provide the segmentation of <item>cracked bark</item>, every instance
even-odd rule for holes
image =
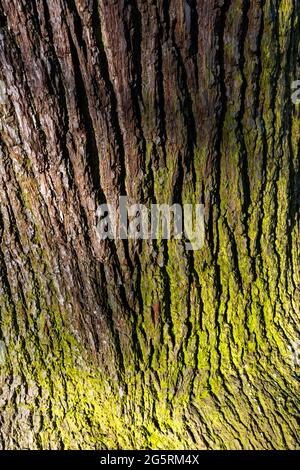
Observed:
[[[291,82],[299,77],[299,1],[275,0],[255,1],[143,0],[0,0],[0,78],[3,91],[0,101],[0,293],[1,297],[0,362],[0,444],[3,449],[30,448],[237,448],[264,449],[299,448],[299,372],[288,349],[299,337],[299,110],[291,103]],[[103,202],[117,204],[119,195],[127,195],[131,203],[204,202],[206,242],[201,251],[187,252],[179,241],[98,241],[95,230],[97,206]]]

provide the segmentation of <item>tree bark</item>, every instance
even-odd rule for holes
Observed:
[[[164,449],[299,449],[299,364],[292,359],[290,350],[299,339],[299,171],[300,127],[299,108],[291,102],[291,82],[299,77],[299,0],[30,0],[1,0],[0,5],[0,378],[0,448],[9,449],[159,448]],[[182,240],[98,240],[96,210],[100,203],[118,204],[119,195],[126,195],[130,203],[203,203],[205,207],[205,245],[200,251],[187,251]]]

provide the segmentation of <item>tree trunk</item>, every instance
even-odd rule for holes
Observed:
[[[299,109],[291,100],[291,85],[299,76],[300,7],[299,0],[42,0],[1,0],[0,7],[0,336],[0,447],[6,449],[160,448],[165,449],[299,449],[299,363],[292,354],[299,341],[299,173],[300,123]],[[200,251],[187,251],[183,240],[99,240],[96,229],[96,209],[102,202],[118,205],[119,195],[127,195],[129,203],[203,203],[205,207],[205,245]]]

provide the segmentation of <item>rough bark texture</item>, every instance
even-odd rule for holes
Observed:
[[[300,5],[298,0],[0,0],[0,244],[1,319],[0,340],[0,447],[7,449],[106,448],[299,449],[299,372],[288,349],[299,337],[299,178],[300,124],[299,109],[291,103],[291,82],[299,78]],[[206,243],[201,251],[187,252],[182,241],[99,241],[96,235],[96,208],[101,202],[117,203],[119,195],[127,195],[131,203],[204,202]]]

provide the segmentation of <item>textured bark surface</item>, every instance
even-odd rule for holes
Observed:
[[[291,82],[299,78],[300,5],[298,0],[29,0],[0,0],[0,321],[0,448],[106,448],[299,449],[299,368],[292,361],[289,349],[299,338],[299,173],[300,123],[299,110],[291,101]],[[205,245],[200,251],[188,252],[181,241],[99,241],[96,235],[96,208],[101,202],[117,203],[119,195],[127,195],[131,203],[205,203]]]

